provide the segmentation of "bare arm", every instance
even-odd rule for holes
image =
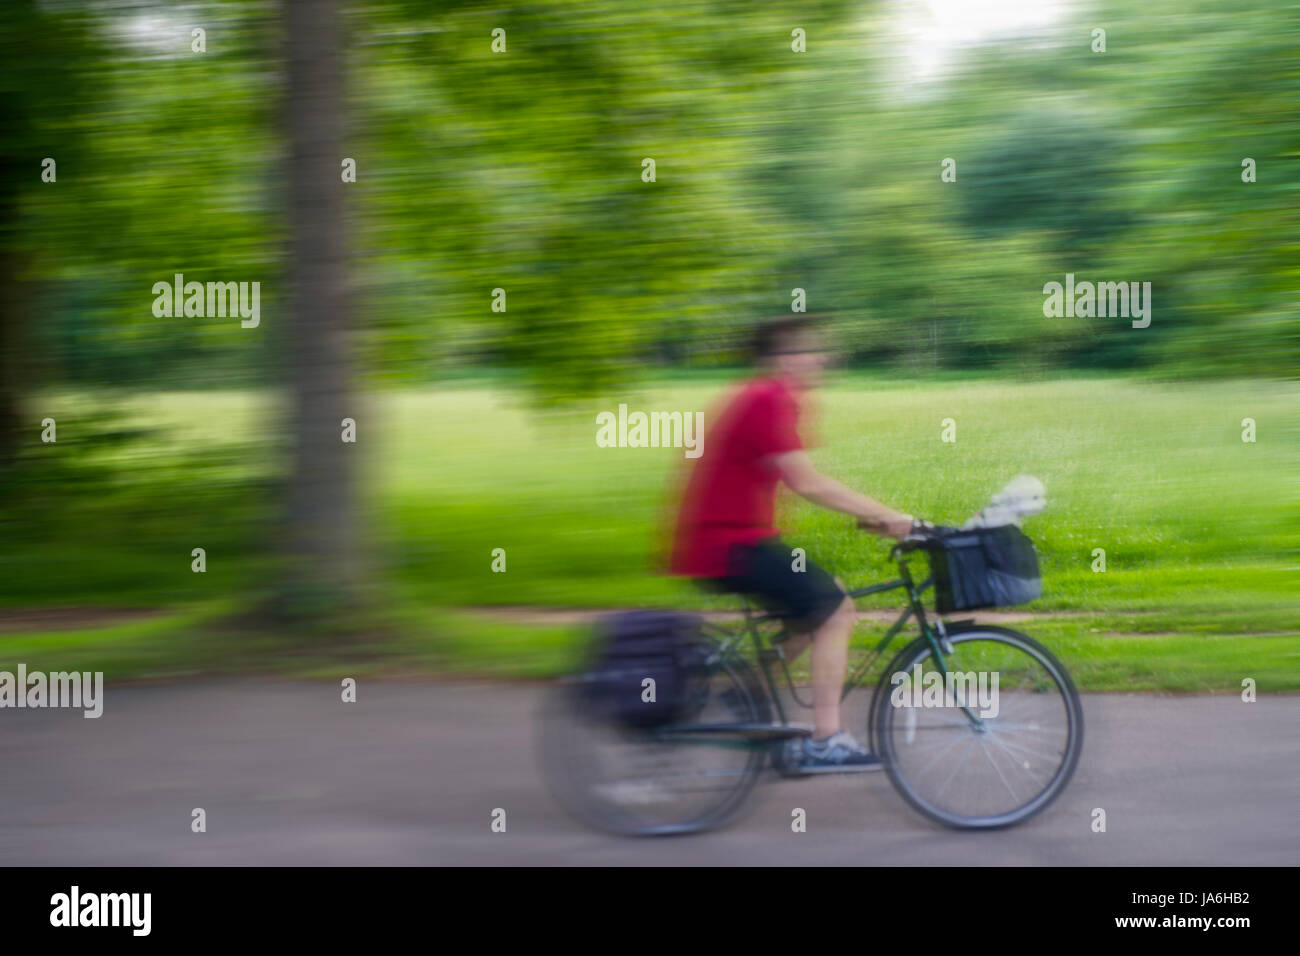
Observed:
[[[805,451],[793,451],[772,457],[784,483],[795,493],[820,506],[856,517],[863,526],[882,536],[904,537],[911,530],[912,516],[895,511],[867,496],[854,491],[836,480],[820,473]]]

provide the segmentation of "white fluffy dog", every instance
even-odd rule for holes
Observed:
[[[962,526],[962,531],[978,528],[993,528],[1013,524],[1019,526],[1024,518],[1040,513],[1046,507],[1045,488],[1040,479],[1027,475],[1020,475],[1013,479],[990,499],[990,503]]]

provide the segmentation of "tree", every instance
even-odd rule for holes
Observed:
[[[32,208],[39,199],[54,201],[59,185],[41,181],[46,156],[65,163],[65,170],[85,146],[75,123],[88,109],[92,94],[84,80],[87,71],[101,62],[101,51],[90,44],[78,18],[42,10],[33,0],[14,0],[0,6],[0,172],[5,186],[0,191],[0,289],[6,290],[0,300],[0,465],[15,461],[24,431],[35,436],[34,424],[25,408],[27,396],[34,384],[36,363],[29,333],[34,321],[32,274],[51,271],[33,225]]]
[[[286,0],[283,6],[286,37],[284,120],[288,135],[286,177],[289,242],[288,278],[290,291],[285,345],[289,378],[292,461],[287,494],[287,531],[284,544],[288,565],[279,600],[281,610],[296,618],[356,603],[363,583],[355,448],[341,441],[341,420],[355,416],[354,362],[347,268],[347,230],[340,173],[343,145],[344,74],[343,29],[339,0]]]

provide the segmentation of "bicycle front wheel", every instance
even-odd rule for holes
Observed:
[[[1066,670],[1047,649],[1030,637],[1005,628],[971,624],[951,626],[941,645],[943,661],[936,661],[931,644],[922,637],[903,650],[885,672],[873,703],[872,738],[892,783],[909,804],[929,818],[950,827],[966,829],[998,828],[1020,823],[1047,807],[1068,785],[1082,750],[1083,718],[1079,697]]]

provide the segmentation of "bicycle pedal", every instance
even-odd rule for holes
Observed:
[[[783,745],[790,742],[811,736],[812,729],[796,725],[773,722],[767,724],[753,725],[755,736],[760,734],[768,740],[777,745]]]

